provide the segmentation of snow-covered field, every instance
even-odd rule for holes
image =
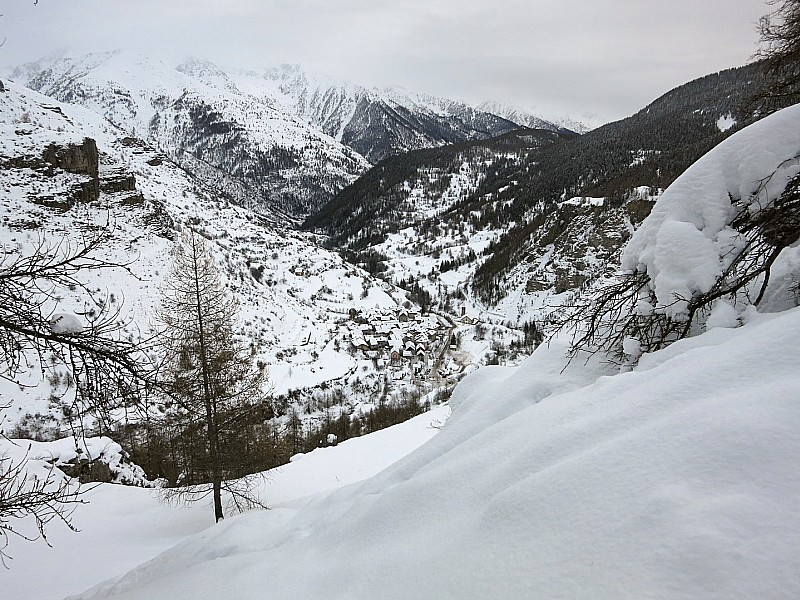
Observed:
[[[195,534],[119,579],[101,585],[81,598],[526,598],[790,598],[800,587],[800,528],[796,508],[800,485],[795,457],[800,456],[800,381],[795,348],[800,335],[800,308],[773,315],[752,315],[749,323],[737,329],[715,329],[646,357],[635,371],[608,377],[601,362],[573,364],[563,373],[564,346],[541,347],[520,368],[485,367],[467,378],[452,396],[453,415],[434,439],[371,479],[285,508],[245,514]],[[203,513],[197,506],[181,512],[147,503],[150,512],[129,510],[108,498],[107,508],[86,515],[98,528],[119,526],[118,552],[140,558],[202,528]],[[40,585],[62,559],[47,560],[46,546],[24,545],[12,572],[16,587]],[[76,560],[72,552],[67,573],[121,558],[88,531],[89,523],[79,520],[87,535],[90,559]],[[149,492],[109,488],[132,498]],[[297,469],[309,464],[313,455],[290,465]]]
[[[213,523],[213,509],[208,501],[187,505],[166,504],[158,500],[158,490],[100,483],[85,494],[87,504],[79,506],[73,516],[73,523],[80,531],[75,533],[58,523],[47,530],[51,548],[42,542],[28,543],[12,537],[10,569],[1,571],[2,598],[18,600],[53,600],[77,593],[110,577],[117,577],[138,564],[154,557],[166,549],[196,534],[201,538]],[[281,521],[304,505],[311,496],[322,496],[335,489],[374,475],[433,437],[448,417],[449,406],[439,407],[399,425],[331,447],[296,456],[291,463],[268,473],[258,489],[258,496],[272,509],[264,513]],[[50,448],[56,453],[63,452],[64,443],[36,444],[30,458],[41,456]],[[23,440],[15,446],[3,441],[2,448],[13,456],[23,455],[27,447]],[[230,522],[238,522],[242,517],[231,517]]]

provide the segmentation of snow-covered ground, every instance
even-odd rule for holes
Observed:
[[[10,569],[3,571],[0,577],[3,598],[18,600],[53,600],[77,593],[109,577],[116,577],[192,535],[205,531],[213,524],[213,509],[207,501],[189,505],[172,505],[159,502],[157,490],[101,483],[83,496],[88,503],[78,507],[73,516],[73,522],[80,531],[76,533],[59,524],[48,529],[49,547],[42,542],[30,543],[12,538]],[[438,406],[429,412],[396,426],[331,447],[296,456],[291,463],[268,473],[258,489],[259,497],[272,509],[265,513],[280,521],[304,504],[309,496],[325,494],[339,487],[359,481],[382,470],[434,436],[448,417],[450,407]],[[48,449],[59,455],[65,451],[64,440],[53,444],[35,444],[29,458],[44,457]],[[4,442],[0,448],[18,459],[28,448],[21,440],[16,446]],[[233,517],[229,521],[236,522],[241,517]]]
[[[747,307],[730,319],[714,312],[703,333],[642,356],[632,371],[620,372],[601,354],[566,364],[567,335],[541,346],[519,367],[486,367],[471,374],[458,385],[451,399],[453,414],[438,436],[370,479],[277,511],[255,512],[221,523],[185,540],[120,578],[98,585],[80,598],[343,598],[789,598],[800,589],[800,520],[797,513],[800,479],[795,458],[800,455],[800,371],[797,367],[800,308],[789,308],[786,293],[796,288],[798,240],[788,241],[775,262],[777,271],[766,291],[787,301]],[[767,210],[797,172],[797,108],[785,110],[734,136],[694,166],[662,196],[624,254],[628,269],[646,268],[657,294],[708,289],[691,278],[726,259],[719,251],[734,245],[730,201]],[[666,243],[677,226],[689,243],[679,248]],[[762,195],[756,185],[777,168]]]
[[[464,380],[452,397],[453,415],[437,436],[407,457],[367,481],[284,509],[244,514],[194,535],[122,578],[100,586],[81,598],[489,598],[785,598],[800,587],[800,527],[796,507],[800,484],[795,458],[800,455],[800,372],[797,368],[796,342],[800,337],[800,308],[773,315],[751,315],[751,321],[738,329],[715,329],[646,357],[635,371],[608,377],[601,361],[573,364],[563,373],[564,345],[541,346],[520,368],[485,367]],[[41,566],[40,545],[23,548]]]

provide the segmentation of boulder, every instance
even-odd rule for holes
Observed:
[[[85,137],[82,144],[68,144],[63,146],[56,144],[51,144],[45,148],[42,157],[45,163],[70,173],[88,176],[88,180],[80,184],[79,189],[74,190],[73,197],[76,201],[89,202],[96,200],[100,193],[99,170],[99,155],[95,140]]]
[[[61,470],[70,477],[74,477],[79,479],[80,483],[96,483],[94,482],[107,483],[112,482],[113,478],[109,465],[102,461],[101,459],[91,460],[84,458],[76,458],[66,464],[58,465]]]

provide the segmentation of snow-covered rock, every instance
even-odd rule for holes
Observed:
[[[84,482],[99,480],[91,477],[91,467],[96,464],[102,464],[107,471],[108,478],[103,480],[107,482],[151,488],[152,484],[147,478],[142,468],[129,460],[127,454],[119,444],[106,436],[83,438],[69,436],[58,440],[49,442],[37,442],[29,440],[10,440],[2,445],[2,451],[9,452],[13,446],[17,448],[15,455],[24,454],[29,461],[41,462],[56,466],[72,476],[79,478]]]

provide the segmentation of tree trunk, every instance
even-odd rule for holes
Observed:
[[[192,248],[194,260],[194,277],[196,300],[196,311],[198,328],[204,399],[206,414],[206,425],[212,474],[213,496],[216,523],[224,518],[221,497],[221,489],[222,475],[219,454],[219,442],[215,407],[210,378],[210,369],[206,349],[205,327],[198,271],[198,249],[195,237],[192,236]]]

